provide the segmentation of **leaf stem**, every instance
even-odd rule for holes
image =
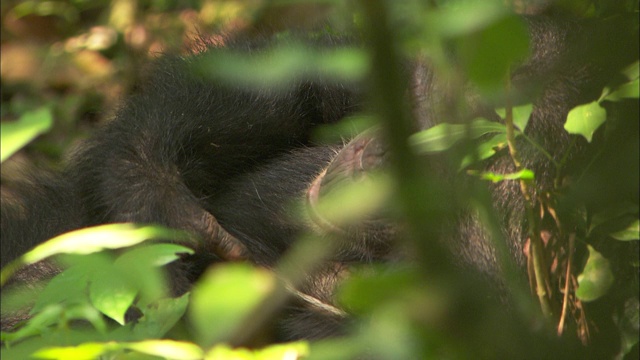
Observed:
[[[547,286],[547,279],[546,262],[544,258],[543,247],[539,229],[538,219],[535,214],[536,205],[532,195],[533,189],[530,185],[534,180],[519,179],[520,189],[525,201],[525,208],[526,214],[529,224],[530,250],[530,255],[533,260],[533,270],[535,279],[536,291],[543,315],[547,318],[551,318],[552,314],[551,306],[549,302],[549,294]],[[507,77],[506,88],[506,113],[505,120],[508,146],[510,155],[517,171],[523,170],[523,165],[516,144],[515,128],[513,120],[513,107],[510,98],[511,86],[510,79]]]

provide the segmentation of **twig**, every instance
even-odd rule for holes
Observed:
[[[558,328],[557,333],[559,337],[563,334],[566,315],[568,304],[568,300],[570,288],[571,278],[571,267],[574,244],[575,238],[575,234],[572,233],[569,237],[569,251],[567,259],[567,264],[565,278],[564,294],[560,319],[558,324]]]
[[[546,262],[544,259],[543,247],[538,224],[538,218],[535,213],[535,201],[531,195],[532,189],[528,180],[522,179],[519,181],[521,192],[525,201],[525,210],[529,223],[530,255],[533,260],[533,265],[536,287],[536,293],[538,297],[543,315],[547,318],[551,318],[552,312],[549,300],[549,296],[546,284],[547,280]],[[511,84],[509,78],[507,78],[506,87],[506,113],[505,120],[508,146],[510,155],[518,172],[523,169],[519,153],[516,146],[515,135],[515,129],[513,121],[513,111],[510,99]]]

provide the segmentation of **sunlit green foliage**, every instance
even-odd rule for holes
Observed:
[[[2,123],[0,130],[2,137],[1,142],[2,146],[1,150],[0,161],[4,161],[10,156],[43,132],[45,132],[52,126],[52,118],[50,110],[46,108],[45,108],[23,114],[17,122],[13,123]]]
[[[21,267],[41,261],[54,261],[64,269],[46,284],[35,284],[31,289],[3,289],[2,312],[29,311],[32,317],[15,332],[2,334],[2,357],[9,359],[43,358],[48,359],[344,359],[369,354],[381,359],[462,358],[497,358],[505,354],[518,354],[518,344],[531,343],[550,348],[548,355],[558,350],[535,305],[514,295],[516,317],[483,303],[484,294],[471,279],[457,284],[448,281],[459,277],[426,277],[418,265],[391,265],[357,268],[337,293],[340,305],[357,319],[352,332],[340,339],[272,345],[252,350],[230,346],[229,342],[264,307],[267,317],[274,315],[287,293],[285,281],[300,281],[295,269],[311,267],[330,255],[332,243],[317,244],[311,236],[292,249],[298,263],[285,261],[273,272],[244,264],[220,264],[212,266],[188,294],[171,298],[162,267],[193,251],[187,247],[148,240],[185,240],[185,234],[157,227],[116,224],[67,233],[40,245],[1,271],[3,284]],[[489,99],[504,99],[507,73],[527,55],[528,41],[522,24],[501,2],[432,1],[429,7],[418,1],[386,2],[399,54],[429,54],[437,70],[455,83],[465,76]],[[612,338],[620,339],[619,358],[632,351],[638,340],[638,278],[616,279],[616,268],[638,269],[639,263],[625,263],[617,252],[597,252],[598,246],[639,241],[638,199],[606,206],[570,202],[552,193],[547,209],[555,212],[556,200],[578,206],[571,230],[579,236],[576,243],[578,288],[573,295],[585,302],[597,303],[618,296],[623,298],[623,311],[609,314],[618,328]],[[393,72],[393,69],[375,69],[370,52],[360,49],[321,52],[285,41],[273,50],[250,60],[234,53],[214,58],[202,56],[202,74],[250,87],[286,88],[299,76],[321,76],[339,79],[365,79],[370,72]],[[70,32],[88,33],[78,21],[90,10],[103,14],[90,20],[117,30],[117,43],[96,52],[111,65],[136,63],[123,49],[152,52],[151,40],[138,47],[124,28],[146,9],[150,15],[141,26],[161,32],[166,24],[180,24],[178,10],[189,5],[205,13],[217,5],[217,1],[181,2],[156,0],[135,2],[111,1],[22,1],[11,9],[16,18],[53,16],[61,19]],[[3,101],[2,146],[2,162],[54,124],[48,141],[64,147],[71,141],[63,131],[97,106],[89,90],[105,78],[99,77],[81,85],[72,81],[64,95],[38,83],[27,102],[19,96]],[[408,137],[412,152],[421,156],[459,151],[453,167],[462,171],[507,150],[507,125],[478,118],[466,124],[452,124],[443,119],[441,124]],[[393,174],[369,179],[353,188],[340,189],[318,207],[322,215],[337,222],[360,219],[395,200],[398,181]],[[638,101],[638,62],[623,72],[628,81],[605,88],[600,100],[574,108],[568,118],[564,129],[591,142],[611,124],[604,106],[607,101]],[[332,15],[336,24],[348,23],[368,37],[363,25],[367,20],[359,6],[348,6],[338,1],[314,1],[353,11]],[[459,174],[494,182],[536,180],[536,173],[526,169],[508,175],[470,170]],[[527,104],[512,107],[515,136],[533,143],[524,133],[532,108]],[[335,138],[356,131],[379,120],[372,115],[336,126],[338,134],[318,135]],[[583,16],[593,16],[609,7],[606,1],[566,1],[567,9],[585,8]],[[488,230],[494,225],[483,189],[467,196],[482,211]],[[237,15],[246,7],[245,18],[261,12],[258,5],[227,1]],[[544,335],[537,337],[528,328],[520,332],[512,330],[518,316],[525,318],[524,323],[542,328]],[[448,63],[450,51],[463,60],[459,68]],[[445,210],[437,203],[424,205],[433,213]],[[232,24],[204,24],[210,28],[228,30]],[[412,200],[422,202],[424,193],[416,191]],[[418,234],[416,241],[429,242],[428,234]],[[32,148],[50,150],[52,146],[35,143]],[[541,145],[535,144],[543,156],[550,156]],[[503,120],[507,116],[504,108],[496,111]],[[618,176],[633,178],[624,168]],[[73,135],[83,135],[79,125]],[[107,90],[96,97],[106,99]],[[127,73],[117,72],[120,81]],[[445,204],[460,199],[444,199]]]

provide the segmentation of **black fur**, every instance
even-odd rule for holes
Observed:
[[[312,142],[311,135],[317,126],[336,122],[361,109],[363,95],[357,84],[343,84],[321,79],[301,79],[284,90],[250,89],[200,76],[191,66],[200,55],[187,58],[168,56],[157,63],[138,93],[126,100],[114,119],[80,148],[64,173],[60,185],[45,185],[24,198],[18,193],[14,207],[3,194],[2,228],[2,265],[37,243],[68,229],[112,222],[156,223],[192,232],[202,239],[195,257],[171,268],[176,294],[184,291],[208,263],[240,257],[263,266],[272,266],[299,236],[311,226],[288,213],[291,202],[303,202],[309,187],[325,169],[334,177],[353,170],[364,156],[372,156],[374,168],[385,162],[384,146],[367,155],[355,150],[362,138],[343,144],[323,145]],[[527,18],[532,38],[532,57],[513,73],[513,86],[522,99],[536,102],[526,133],[560,159],[572,141],[562,127],[568,111],[574,106],[596,99],[603,86],[616,76],[620,68],[637,57],[637,39],[622,39],[627,33],[619,23],[588,24],[561,19]],[[463,266],[500,281],[501,276],[493,246],[476,216],[465,212],[446,224],[446,241]],[[345,245],[332,260],[339,264],[384,261],[398,257],[394,242],[400,228],[383,221],[347,234]],[[321,338],[341,333],[346,320],[341,312],[316,307],[299,296],[283,319],[285,338]],[[492,187],[493,204],[502,221],[503,235],[517,264],[524,267],[523,246],[528,228],[517,183],[503,182]],[[426,65],[413,64],[411,85],[413,108],[419,127],[433,126],[441,118],[449,119],[446,113],[447,88]],[[552,190],[555,176],[551,163],[528,143],[519,141],[526,167],[535,170],[541,191]],[[341,271],[322,271],[300,291],[329,305]],[[514,172],[512,161],[505,153],[489,161],[484,168],[496,172]],[[496,119],[491,106],[470,95],[470,113]],[[260,52],[266,45],[230,44],[231,51]],[[580,144],[568,155],[572,161],[580,161],[585,144]],[[45,206],[37,209],[31,205],[32,199],[45,199]],[[442,175],[453,179],[460,175],[444,171]],[[230,50],[213,48],[210,52]]]

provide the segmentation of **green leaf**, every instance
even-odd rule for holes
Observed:
[[[524,131],[529,120],[531,114],[533,110],[533,104],[529,103],[522,105],[513,107],[512,110],[513,121],[515,126],[521,131]],[[499,108],[495,111],[502,119],[506,118],[506,108]]]
[[[468,2],[464,5],[454,2],[445,2],[442,7],[435,8],[427,14],[426,23],[430,25],[429,30],[434,32],[443,37],[460,37],[475,33],[502,18],[506,13],[505,7],[493,1],[482,1],[480,2]]]
[[[90,303],[86,292],[88,285],[89,275],[84,267],[78,266],[74,266],[65,270],[49,281],[37,300],[31,311],[32,314],[39,312],[47,306],[74,303]]]
[[[26,322],[24,326],[20,327],[17,331],[9,333],[2,332],[2,341],[9,343],[16,341],[45,332],[48,327],[59,322],[63,316],[64,310],[63,306],[59,305],[51,305],[53,306],[48,306],[33,316]]]
[[[476,161],[481,161],[489,158],[493,156],[498,151],[506,147],[507,145],[506,133],[502,133],[496,135],[485,141],[477,145],[475,149],[475,154],[469,154],[465,156],[462,160],[458,170],[460,171],[472,164]]]
[[[341,304],[351,311],[365,313],[374,309],[384,303],[393,299],[397,298],[399,293],[411,287],[411,285],[416,283],[417,279],[416,275],[414,271],[399,270],[390,271],[384,268],[374,272],[370,269],[352,274],[339,288],[338,296]],[[367,296],[362,296],[362,294],[367,294]]]
[[[532,180],[536,177],[532,170],[527,169],[523,169],[515,173],[505,174],[499,174],[491,172],[486,172],[470,171],[466,172],[471,175],[479,176],[482,180],[488,180],[495,183],[507,180]]]
[[[269,346],[263,349],[255,350],[255,360],[293,359],[302,359],[309,355],[309,346],[307,342],[293,342],[295,343],[278,344]]]
[[[581,105],[574,108],[569,112],[564,128],[571,134],[576,134],[581,135],[590,142],[594,133],[606,120],[606,110],[600,106],[599,102],[595,101],[588,104]]]
[[[284,43],[248,57],[246,53],[218,52],[208,53],[197,59],[196,68],[200,75],[218,79],[236,85],[248,87],[267,88],[271,90],[286,89],[296,83],[300,78],[318,75],[328,79],[360,79],[365,75],[369,66],[369,59],[363,50],[354,48],[340,48],[331,50],[314,49],[295,43]]]
[[[317,127],[312,134],[314,140],[322,143],[339,142],[346,138],[352,138],[364,132],[377,124],[375,117],[368,115],[360,115],[348,116],[336,123],[332,124],[327,124]]]
[[[89,290],[89,295],[92,305],[100,311],[120,324],[124,326],[125,322],[124,315],[132,304],[137,294],[137,290],[130,285],[122,275],[115,271],[107,272],[95,272],[91,279]]]
[[[184,232],[173,230],[158,226],[143,226],[127,223],[120,224],[110,224],[77,230],[60,235],[39,245],[16,260],[5,266],[0,274],[0,284],[4,284],[20,266],[32,264],[58,254],[86,254],[93,253],[107,249],[113,249],[132,246],[150,239],[179,239],[186,242],[190,239]]]
[[[176,244],[153,244],[137,247],[129,250],[118,257],[115,262],[118,271],[120,271],[127,280],[131,286],[140,291],[140,301],[145,302],[154,301],[166,295],[167,286],[163,271],[160,267],[178,259],[178,254],[193,254],[193,250]]]
[[[126,223],[121,224],[111,224],[92,227],[73,231],[56,237],[38,246],[21,257],[25,264],[31,264],[57,254],[87,254],[97,252],[106,249],[114,249],[132,246],[150,239],[165,238],[172,239],[181,233],[157,226],[142,226]]]
[[[195,360],[202,359],[204,354],[202,349],[195,344],[187,342],[170,340],[146,340],[138,342],[122,344],[124,349],[125,348],[145,354],[154,355],[168,359],[183,360]]]
[[[65,316],[65,321],[76,320],[83,320],[88,322],[93,325],[95,329],[104,334],[106,332],[107,328],[104,317],[96,308],[91,305],[87,304],[78,304],[80,305],[71,306],[67,308],[64,314]]]
[[[180,258],[179,254],[183,254],[190,255],[194,253],[193,249],[181,245],[166,243],[160,243],[134,248],[129,250],[119,257],[116,262],[136,262],[143,261],[149,264],[149,266],[159,267],[170,263]]]
[[[604,100],[619,101],[625,99],[638,99],[640,95],[640,79],[637,78],[620,86],[616,88],[610,93],[604,97]]]
[[[49,107],[43,107],[23,114],[17,122],[3,122],[0,126],[0,162],[4,162],[6,159],[39,135],[49,130],[53,122],[51,110]]]
[[[193,250],[180,245],[172,244],[161,243],[157,244],[146,245],[130,249],[116,259],[115,264],[118,270],[131,286],[140,291],[141,301],[154,301],[161,297],[166,295],[166,284],[161,267],[178,259],[180,254],[193,254]]]
[[[640,302],[636,296],[633,296],[625,301],[623,313],[620,317],[614,320],[620,331],[622,345],[621,350],[622,355],[625,355],[631,352],[635,344],[639,343],[639,339],[640,309]]]
[[[362,349],[367,346],[363,342],[351,337],[335,337],[337,338],[325,339],[309,343],[310,349],[308,358],[304,359],[313,360],[333,360],[354,359],[361,358],[363,353],[371,349]]]
[[[640,61],[637,61],[630,65],[622,71],[626,78],[630,80],[637,80],[640,76]]]
[[[440,152],[448,149],[457,142],[466,137],[471,138],[477,138],[483,135],[491,133],[506,133],[506,129],[504,125],[499,123],[490,121],[483,119],[476,119],[468,124],[454,124],[446,123],[440,124],[412,135],[409,139],[410,144],[420,153],[427,153]]]
[[[356,223],[370,214],[382,208],[389,198],[392,190],[390,179],[388,177],[378,174],[361,179],[356,182],[341,183],[334,186],[321,197],[313,209],[321,218],[334,226],[341,226]]]
[[[471,80],[485,93],[491,94],[504,88],[504,82],[509,70],[514,63],[526,57],[529,51],[529,39],[526,27],[522,19],[515,16],[505,16],[491,23],[487,27],[458,39],[457,44],[464,65]]]
[[[136,323],[131,325],[133,333],[144,338],[159,338],[163,336],[182,318],[186,311],[190,298],[190,293],[187,293],[178,298],[167,298],[158,300],[153,303],[146,306],[143,310],[144,316]]]
[[[192,291],[189,312],[189,318],[196,331],[196,335],[199,343],[204,346],[208,346],[234,333],[251,312],[275,287],[275,279],[272,273],[264,269],[257,269],[245,264],[227,264],[223,266],[215,267],[204,275]]]
[[[40,350],[33,354],[36,357],[46,359],[73,360],[90,360],[95,359],[114,348],[118,348],[120,345],[113,343],[97,343],[89,342],[91,343],[86,343],[75,346],[47,347]]]
[[[587,302],[595,300],[606,294],[613,283],[614,277],[610,267],[610,262],[592,247],[588,244],[589,257],[583,271],[578,277],[578,288],[576,291],[576,296],[581,300]]]
[[[620,230],[637,220],[638,218],[639,209],[638,204],[628,201],[621,202],[616,202],[615,204],[609,205],[597,210],[592,216],[590,225],[588,229],[588,235],[596,229],[602,228],[609,233]],[[605,230],[613,227],[611,230]]]
[[[228,359],[241,360],[265,360],[288,359],[294,360],[306,358],[309,354],[309,345],[305,342],[296,342],[294,343],[280,344],[269,346],[265,348],[256,350],[252,350],[241,348],[232,348],[227,345],[217,345],[214,347],[206,354],[205,359],[210,360],[224,360]]]
[[[624,229],[611,234],[612,237],[618,240],[625,241],[636,240],[640,240],[640,220],[636,219],[633,223],[631,223],[628,227]]]

